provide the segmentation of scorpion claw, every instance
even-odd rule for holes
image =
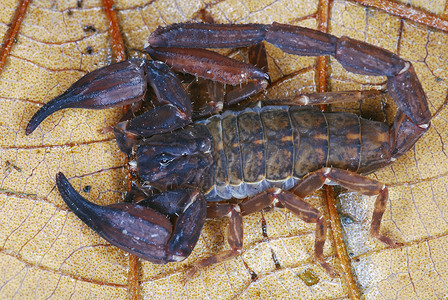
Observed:
[[[71,86],[66,92],[50,101],[40,108],[33,116],[29,122],[26,129],[26,135],[31,134],[39,125],[42,121],[55,112],[62,109],[69,108],[104,109],[130,104],[143,99],[145,95],[147,87],[146,77],[144,71],[145,60],[139,59],[132,59],[101,68],[87,74]]]
[[[139,257],[143,258],[156,263],[165,263],[165,246],[171,234],[171,223],[165,216],[151,209],[135,204],[123,203],[106,206],[100,206],[90,202],[85,199],[76,192],[62,173],[58,173],[56,177],[57,186],[62,197],[71,210],[85,223],[97,233],[112,244]]]
[[[85,223],[108,242],[117,247],[139,257],[154,263],[164,264],[168,262],[183,260],[191,253],[199,237],[206,214],[206,206],[204,198],[199,192],[188,190],[178,190],[170,191],[154,196],[152,200],[158,202],[169,200],[178,204],[174,212],[180,215],[174,226],[166,215],[171,213],[161,212],[145,205],[130,203],[119,203],[106,206],[100,206],[86,200],[73,188],[64,175],[60,172],[56,176],[56,184],[63,199],[72,211]]]
[[[170,239],[167,243],[167,261],[181,261],[190,255],[199,238],[206,216],[207,207],[205,198],[202,193],[195,190],[181,189],[177,190],[171,190],[160,193],[147,198],[139,202],[138,205],[149,207],[171,218],[177,218],[173,225],[173,231]]]

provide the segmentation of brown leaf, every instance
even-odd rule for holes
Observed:
[[[226,221],[208,220],[195,252],[185,262],[161,266],[142,261],[140,268],[129,270],[129,256],[101,239],[70,212],[55,189],[54,175],[61,170],[71,179],[71,183],[88,199],[99,204],[120,202],[126,189],[125,161],[115,144],[113,135],[101,133],[103,129],[114,124],[120,118],[120,109],[97,111],[68,109],[52,115],[29,137],[24,136],[25,125],[35,111],[86,73],[111,62],[112,44],[108,31],[109,22],[100,3],[80,0],[76,3],[34,2],[30,4],[12,50],[0,75],[0,130],[1,142],[0,221],[0,295],[4,298],[44,298],[54,296],[61,298],[127,298],[130,285],[137,279],[139,298],[285,298],[336,299],[348,297],[348,286],[342,278],[331,279],[313,260],[314,225],[306,224],[286,210],[264,213],[269,238],[264,238],[261,229],[262,215],[255,214],[244,219],[244,246],[241,256],[202,270],[185,286],[179,282],[194,262],[228,247],[224,242]],[[447,152],[444,141],[448,139],[447,111],[444,106],[448,88],[448,42],[446,32],[394,16],[391,5],[385,11],[342,0],[334,0],[330,7],[329,32],[338,36],[347,35],[388,49],[412,62],[427,94],[434,117],[431,128],[415,147],[391,166],[370,175],[389,186],[390,196],[381,231],[405,243],[400,249],[389,249],[367,236],[374,199],[344,192],[340,198],[340,212],[353,271],[361,294],[367,299],[442,298],[448,294],[447,236],[448,224]],[[281,22],[317,28],[317,1],[217,1],[213,2],[160,0],[141,3],[116,2],[124,42],[131,56],[139,56],[147,37],[157,26],[199,19],[204,8],[217,23]],[[316,91],[316,58],[287,55],[268,44],[270,71],[274,83],[263,97]],[[336,61],[331,58],[328,71],[329,90],[382,89],[385,78],[348,74]],[[3,3],[0,7],[0,36],[4,36],[17,8],[15,3]],[[414,7],[444,17],[445,3],[431,2]],[[360,109],[370,117],[383,119],[380,106],[368,101]],[[298,274],[310,268],[320,281],[308,287]],[[326,214],[326,203],[319,191],[307,200]],[[339,260],[335,258],[333,242],[324,247],[330,263],[338,268]],[[342,109],[360,111],[356,104]],[[250,269],[257,274],[256,280],[251,280]],[[384,102],[391,106],[391,99],[384,97]]]

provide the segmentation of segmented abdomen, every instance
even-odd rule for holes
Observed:
[[[363,119],[354,114],[339,112],[322,112],[314,107],[302,106],[293,107],[270,107],[247,109],[241,112],[229,112],[212,117],[205,122],[214,140],[215,186],[206,195],[210,202],[234,197],[241,198],[254,195],[273,186],[289,189],[301,178],[310,172],[328,166],[351,170],[360,173],[368,173],[390,162],[388,127],[385,123]]]

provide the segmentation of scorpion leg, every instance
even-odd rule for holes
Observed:
[[[326,271],[331,277],[337,277],[338,273],[324,260],[323,249],[326,239],[326,230],[327,226],[324,218],[318,210],[304,200],[305,196],[299,195],[290,191],[286,191],[279,188],[272,188],[255,196],[245,201],[240,204],[242,214],[247,215],[259,211],[268,207],[277,205],[279,204],[292,212],[307,223],[316,223],[315,242],[315,259]]]
[[[227,216],[229,219],[227,238],[231,250],[222,251],[214,255],[201,260],[193,265],[190,270],[187,271],[184,280],[186,283],[192,278],[197,271],[205,267],[225,261],[240,254],[243,240],[243,223],[241,211],[238,205],[230,204],[226,204],[215,206],[212,205],[207,208],[207,217],[210,218],[222,217]]]
[[[371,179],[350,171],[334,168],[323,168],[311,173],[298,182],[293,189],[293,192],[301,197],[304,197],[310,194],[324,185],[333,182],[352,191],[369,196],[377,196],[374,207],[370,232],[371,235],[391,247],[397,247],[403,245],[384,235],[380,234],[380,226],[382,218],[386,208],[386,202],[388,198],[388,188],[383,184]]]
[[[243,237],[243,233],[242,216],[248,215],[262,210],[269,207],[274,206],[279,202],[284,207],[288,209],[298,216],[307,223],[316,223],[315,244],[315,256],[316,260],[326,271],[331,277],[335,277],[339,275],[325,260],[323,254],[323,249],[326,238],[326,221],[318,210],[303,200],[303,198],[291,192],[282,190],[278,188],[272,188],[246,200],[239,204],[219,203],[211,203],[207,209],[207,217],[212,218],[228,216],[230,220],[228,230],[228,242],[232,250],[222,251],[197,263],[187,272],[186,281],[190,280],[193,275],[200,269],[229,259],[239,254],[242,247]]]
[[[67,179],[62,173],[57,173],[56,178],[56,184],[63,199],[72,211],[86,224],[102,237],[115,246],[153,263],[164,264],[169,262],[180,261],[188,257],[196,244],[206,217],[206,201],[201,193],[193,190],[172,190],[151,197],[138,203],[119,203],[106,206],[99,206],[84,199],[70,184]],[[176,218],[174,225],[169,219]]]
[[[292,212],[303,220],[308,223],[316,223],[314,252],[316,261],[322,266],[331,277],[337,277],[339,274],[325,261],[323,251],[324,246],[326,239],[326,232],[327,226],[324,218],[318,210],[303,200],[303,198],[289,191],[285,191],[278,188],[274,188],[270,190],[269,189],[267,194],[273,203],[279,201],[281,205]]]

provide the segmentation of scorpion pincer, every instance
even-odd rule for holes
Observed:
[[[149,46],[145,48],[152,58],[160,60],[132,59],[105,67],[89,73],[75,83],[63,94],[48,102],[31,119],[26,129],[28,135],[50,114],[64,108],[88,108],[99,109],[134,103],[148,98],[150,85],[156,96],[152,101],[153,108],[134,116],[129,112],[115,128],[118,145],[123,152],[133,157],[140,182],[126,196],[133,202],[98,206],[81,197],[72,187],[62,173],[56,174],[56,184],[66,204],[84,222],[113,245],[154,263],[165,263],[184,260],[193,251],[206,218],[227,216],[230,220],[228,238],[230,248],[195,264],[186,277],[190,278],[197,269],[234,257],[241,251],[243,238],[242,216],[275,206],[285,207],[307,222],[316,223],[314,259],[331,275],[336,276],[337,272],[324,260],[323,249],[326,238],[326,222],[321,213],[305,201],[305,197],[326,184],[337,184],[362,195],[376,196],[370,234],[392,248],[401,244],[379,232],[389,190],[384,184],[363,176],[389,164],[410,149],[429,128],[431,116],[425,94],[411,63],[384,49],[346,37],[338,37],[306,28],[275,23],[271,25],[252,24],[240,25],[185,23],[158,28],[149,38]],[[322,112],[311,105],[358,100],[349,94],[319,94],[279,100],[280,106],[266,106],[262,108],[248,108],[239,112],[229,112],[192,123],[192,107],[187,92],[171,69],[231,85],[246,85],[227,94],[223,100],[226,105],[237,102],[264,89],[269,84],[269,77],[263,70],[250,64],[236,61],[202,48],[229,48],[250,46],[266,41],[288,53],[308,56],[331,55],[347,70],[359,74],[387,76],[387,89],[398,107],[394,122],[390,127],[385,123],[364,119],[354,114],[341,112]]]

